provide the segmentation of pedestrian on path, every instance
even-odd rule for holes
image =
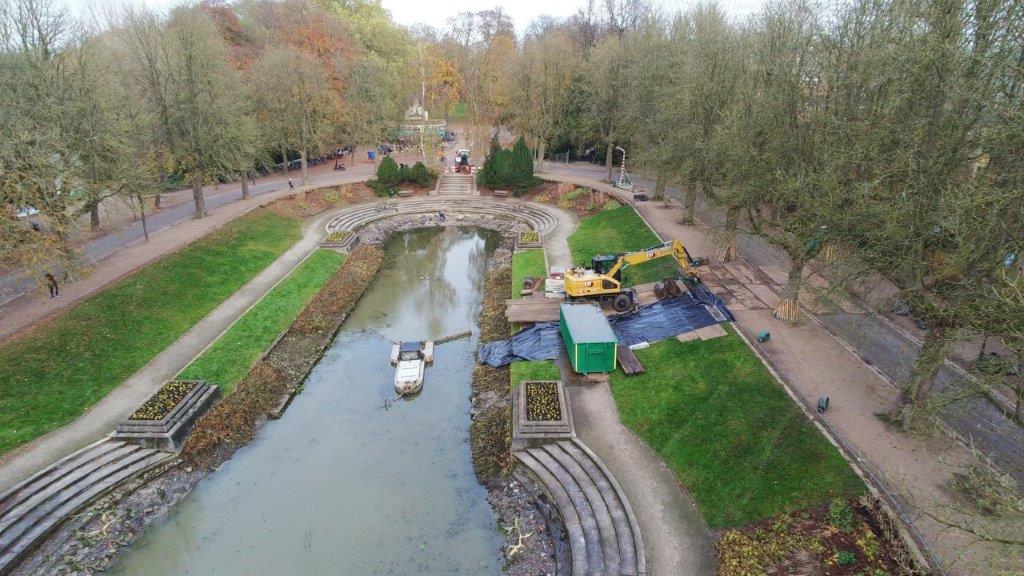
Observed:
[[[57,281],[53,274],[49,272],[45,274],[45,278],[49,291],[50,297],[55,298],[59,296],[59,286]]]
[[[288,180],[288,183],[290,190],[294,190],[294,183],[292,179],[290,177]]]

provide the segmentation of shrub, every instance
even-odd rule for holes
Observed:
[[[399,165],[398,174],[398,183],[410,182],[412,179],[412,172],[410,167],[405,164]]]
[[[419,161],[415,163],[410,172],[410,181],[421,187],[430,187],[433,185],[436,178],[436,174],[427,168],[423,163]]]
[[[532,189],[539,184],[540,180],[533,175],[533,162],[532,157],[524,139],[520,137],[512,149],[503,149],[492,143],[491,150],[483,166],[477,176],[477,180],[482,186],[493,189],[510,189],[517,195]]]
[[[393,196],[395,193],[395,188],[376,179],[366,180],[366,184],[377,196],[382,197]]]
[[[522,136],[516,142],[511,152],[509,177],[514,187],[518,188],[527,183],[533,179],[533,158]]]
[[[852,530],[854,523],[854,518],[853,511],[845,500],[839,499],[835,499],[830,503],[827,518],[829,524],[845,532]]]
[[[379,165],[376,172],[377,181],[386,186],[392,187],[400,182],[400,169],[394,159],[389,156],[384,156]]]
[[[856,555],[852,551],[841,550],[836,553],[836,562],[841,566],[848,566],[852,565],[857,562]]]

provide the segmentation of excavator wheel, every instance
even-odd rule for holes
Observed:
[[[612,304],[614,309],[618,312],[624,312],[628,310],[631,306],[632,302],[628,295],[624,294],[619,294],[614,297]]]
[[[664,282],[657,282],[654,286],[654,294],[658,300],[662,299],[666,297],[668,293]]]

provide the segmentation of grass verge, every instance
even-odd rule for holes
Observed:
[[[278,257],[300,238],[300,221],[260,208],[90,297],[47,323],[0,348],[0,453],[4,453],[72,421],[143,366]]]
[[[521,298],[521,293],[522,283],[525,278],[532,277],[546,278],[546,274],[544,250],[539,248],[520,251],[513,254],[512,259],[512,281],[511,296],[515,299]]]
[[[342,265],[345,259],[344,255],[331,250],[319,249],[260,300],[204,352],[177,376],[181,379],[201,379],[219,385],[225,395],[231,392],[235,386],[248,372],[256,360],[269,348],[280,333],[288,327],[299,312]]]
[[[625,205],[603,211],[582,220],[576,231],[567,239],[575,265],[589,265],[593,256],[640,250],[660,243],[659,239],[632,207]],[[667,277],[675,277],[679,275],[678,266],[670,257],[656,260],[628,267],[623,271],[623,284],[629,286],[657,281]]]
[[[362,245],[355,249],[342,265],[303,308],[282,338],[252,368],[238,384],[234,392],[204,414],[189,435],[181,453],[183,460],[191,466],[211,469],[230,458],[236,450],[251,440],[260,424],[270,414],[284,407],[283,402],[299,391],[306,377],[322,356],[342,323],[374,280],[384,258],[384,253],[372,245]]]
[[[558,368],[554,361],[546,360],[539,361],[521,361],[513,362],[510,366],[510,375],[511,387],[514,388],[523,381],[543,381],[560,380],[561,376]]]
[[[863,494],[864,486],[837,450],[816,430],[744,342],[730,328],[729,335],[711,340],[682,343],[672,338],[635,352],[647,370],[643,375],[627,377],[619,370],[611,375],[611,385],[623,422],[655,449],[690,490],[711,528],[738,526],[785,512],[814,505],[836,498]]]

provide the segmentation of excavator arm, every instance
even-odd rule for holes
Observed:
[[[605,273],[609,276],[617,277],[618,273],[631,265],[638,264],[665,257],[673,257],[682,269],[686,278],[696,277],[693,261],[683,244],[678,240],[672,240],[643,250],[622,254],[611,268]]]

